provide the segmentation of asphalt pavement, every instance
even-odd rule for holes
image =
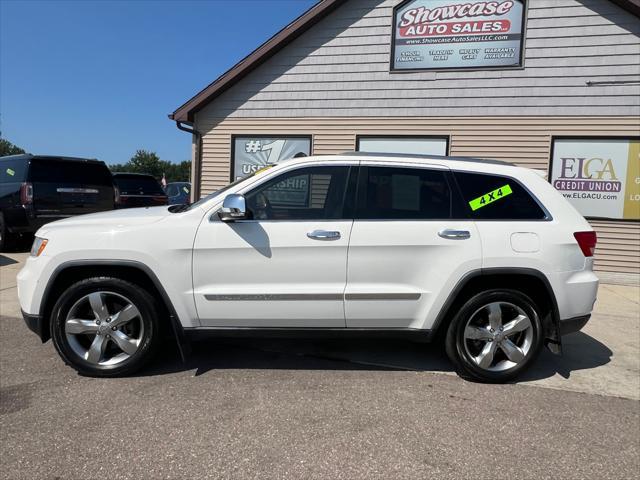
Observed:
[[[460,380],[438,349],[406,342],[217,340],[198,343],[187,365],[181,363],[174,348],[169,344],[151,366],[133,377],[114,379],[85,379],[63,364],[50,343],[43,345],[23,324],[16,299],[15,276],[26,254],[0,255],[0,478],[316,478],[320,479],[399,478],[640,478],[640,292],[638,287],[602,285],[595,316],[584,331],[566,338],[564,358],[544,353],[529,374],[514,385],[486,385]]]

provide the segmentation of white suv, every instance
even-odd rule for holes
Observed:
[[[193,335],[359,335],[402,336],[423,341],[443,339],[448,355],[463,376],[492,382],[507,381],[531,365],[543,343],[559,354],[561,335],[579,330],[588,320],[596,298],[598,280],[592,271],[596,235],[582,216],[535,171],[500,162],[444,157],[391,156],[382,154],[345,154],[337,156],[293,159],[262,170],[189,206],[128,209],[52,222],[39,230],[30,257],[18,277],[19,298],[26,324],[45,341],[50,337],[64,361],[84,375],[107,376],[126,374],[140,368],[152,355],[163,331],[175,337],[184,358]]]

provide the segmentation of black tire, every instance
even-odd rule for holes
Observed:
[[[461,377],[472,380],[490,383],[503,383],[511,380],[529,368],[539,353],[543,342],[543,330],[537,308],[533,301],[527,296],[519,291],[502,289],[484,291],[475,295],[466,301],[452,320],[447,331],[445,342],[446,353],[455,366],[458,373]],[[487,305],[498,303],[503,305],[500,310],[511,310],[512,305],[522,310],[529,319],[532,330],[512,334],[509,338],[528,346],[528,350],[521,360],[512,366],[501,346],[500,340],[492,344],[496,352],[494,359],[497,365],[486,368],[481,368],[470,351],[471,348],[478,348],[482,345],[486,346],[496,340],[477,340],[465,338],[465,332],[468,322],[475,321]],[[491,370],[488,368],[498,368],[497,363],[502,360],[502,370]],[[526,344],[525,337],[517,335],[526,335]],[[504,336],[499,339],[503,341]]]
[[[8,228],[5,222],[4,216],[2,212],[0,212],[0,252],[7,252],[13,247],[14,243],[14,237],[8,230]]]
[[[128,375],[142,368],[153,356],[161,340],[160,325],[156,300],[149,292],[137,285],[118,278],[106,277],[96,277],[79,281],[68,288],[60,297],[53,308],[50,319],[51,338],[57,351],[66,364],[72,367],[82,375],[98,377],[112,377]],[[121,296],[138,309],[139,315],[133,318],[139,325],[139,336],[136,340],[138,349],[125,359],[116,364],[104,365],[89,362],[77,352],[78,346],[77,341],[72,341],[76,346],[72,346],[67,335],[66,326],[67,317],[72,307],[82,301],[83,297],[95,292],[102,292],[101,298],[105,295]],[[73,337],[89,343],[98,336],[92,333]],[[106,339],[107,345],[106,350],[117,351],[116,341]],[[103,335],[109,339],[117,332],[107,332]],[[107,308],[108,313],[113,313]],[[107,322],[102,322],[104,327]]]

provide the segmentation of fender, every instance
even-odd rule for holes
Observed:
[[[141,262],[130,260],[122,260],[101,259],[97,260],[74,260],[65,262],[57,266],[51,275],[43,293],[39,309],[39,312],[43,322],[48,320],[42,317],[46,305],[53,286],[58,276],[66,269],[76,267],[106,266],[125,267],[134,268],[144,273],[149,278],[160,295],[162,300],[166,307],[169,314],[169,319],[182,361],[186,362],[187,358],[191,351],[191,347],[174,307],[167,293],[156,275],[151,268]],[[42,328],[41,335],[43,342],[48,339],[48,328]]]
[[[551,325],[545,325],[545,345],[553,354],[562,354],[559,310],[555,294],[548,279],[543,273],[536,269],[520,267],[496,267],[494,268],[483,268],[470,271],[461,278],[450,293],[437,316],[433,326],[433,331],[437,332],[445,320],[452,306],[461,292],[469,283],[473,279],[484,276],[505,275],[519,275],[533,277],[541,281],[544,286],[551,301]]]

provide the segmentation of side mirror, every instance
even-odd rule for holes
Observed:
[[[245,197],[241,194],[230,194],[225,197],[222,208],[219,210],[218,215],[221,220],[225,222],[231,222],[237,220],[242,220],[247,218],[246,204]]]

